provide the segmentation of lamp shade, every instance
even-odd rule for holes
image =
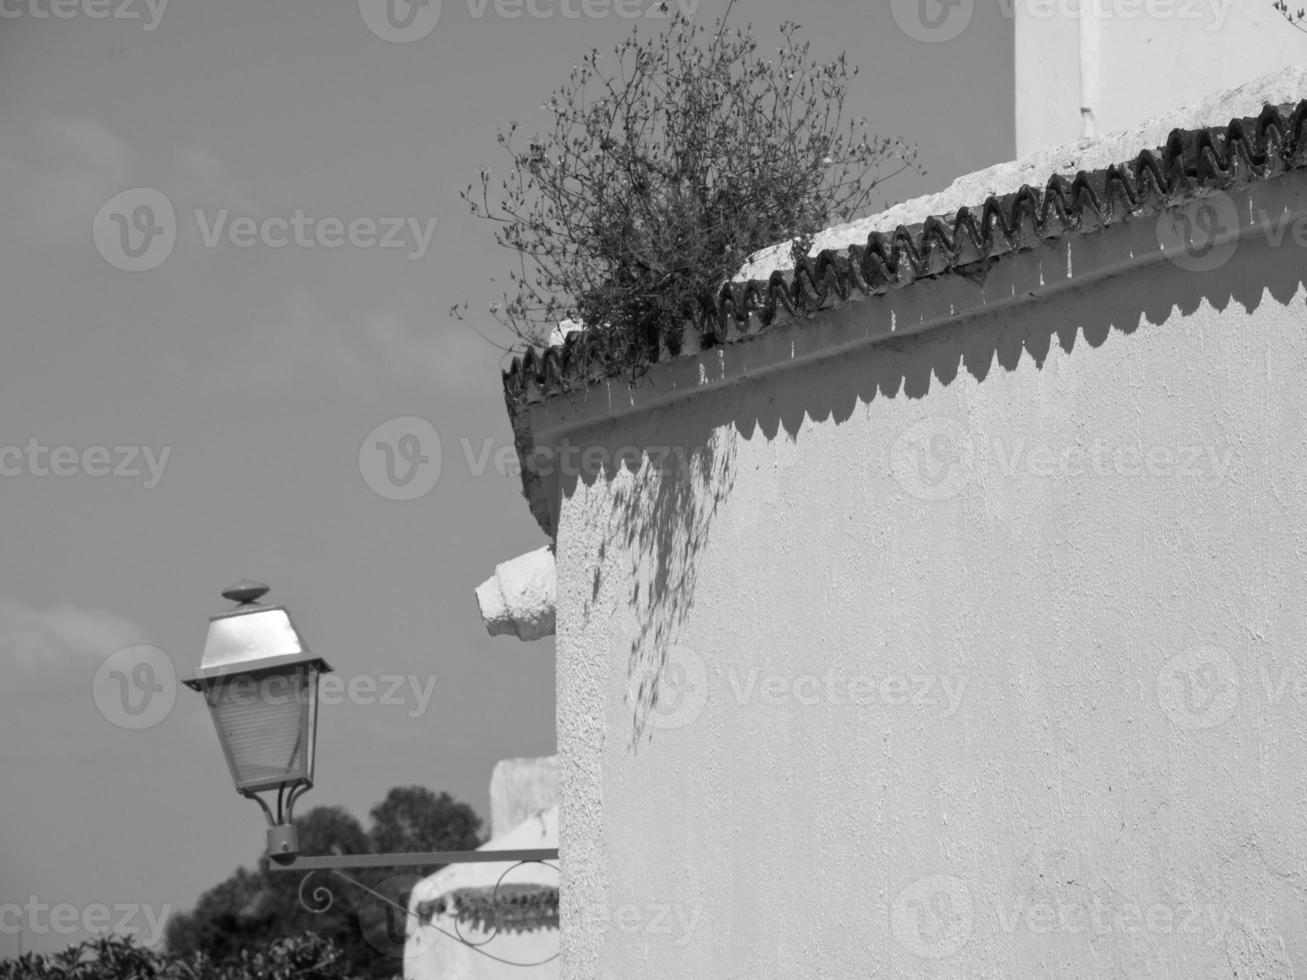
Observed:
[[[242,603],[236,609],[211,617],[202,659],[196,676],[184,683],[204,694],[236,789],[243,794],[295,785],[313,785],[319,674],[332,668],[308,649],[283,606],[264,606],[255,601],[268,590],[256,583],[240,583],[223,594]]]

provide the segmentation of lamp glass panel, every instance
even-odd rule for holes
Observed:
[[[316,703],[317,671],[306,665],[291,670],[255,675],[237,675],[215,683],[209,690],[210,709],[237,788],[241,791],[275,787],[283,784],[312,778],[313,737]]]

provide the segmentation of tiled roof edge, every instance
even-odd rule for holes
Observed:
[[[1173,206],[1203,189],[1264,180],[1307,165],[1307,100],[1276,107],[1266,103],[1259,115],[1235,118],[1224,126],[1172,130],[1163,148],[1141,150],[1134,159],[1091,171],[1079,171],[1073,179],[1055,173],[1041,191],[1027,184],[1011,194],[991,195],[981,204],[884,233],[872,231],[865,244],[825,250],[790,269],[773,272],[768,278],[728,283],[704,300],[709,314],[697,329],[700,348],[743,340],[772,325],[780,316],[797,317],[819,310],[835,299],[880,295],[922,279],[933,278],[1071,234],[1090,234],[1132,215]],[[516,358],[503,374],[504,393],[517,438],[525,495],[538,522],[552,538],[554,530],[542,489],[526,464],[534,447],[524,410],[527,402],[585,386],[623,371],[623,366],[604,359],[608,346],[593,330],[570,333],[563,344]]]
[[[437,899],[419,903],[415,910],[420,924],[427,925],[439,914],[452,915],[462,924],[483,932],[527,933],[542,930],[557,930],[559,926],[559,890],[556,886],[529,884],[504,884],[497,887],[472,887],[455,890]]]

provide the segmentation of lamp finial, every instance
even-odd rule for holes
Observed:
[[[243,579],[226,588],[222,593],[223,597],[243,605],[256,603],[260,598],[270,591],[270,587],[262,583],[247,579]]]

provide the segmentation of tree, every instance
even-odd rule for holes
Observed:
[[[360,976],[369,976],[377,954],[361,940],[354,903],[354,896],[342,893],[341,883],[318,877],[308,885],[331,884],[334,897],[330,906],[317,911],[320,905],[307,909],[300,898],[303,875],[271,872],[266,854],[259,858],[259,874],[264,883],[262,910],[274,925],[271,935],[284,937],[307,931],[314,931],[327,938],[341,949],[350,968]],[[369,851],[367,835],[357,819],[342,807],[316,807],[294,821],[301,854],[363,854]],[[386,970],[375,975],[387,977],[394,973],[393,964],[386,964]],[[304,892],[311,900],[312,894],[307,887]]]
[[[579,320],[605,341],[606,359],[638,367],[659,355],[660,345],[677,351],[685,325],[702,320],[712,294],[758,249],[794,238],[795,253],[807,254],[812,234],[836,220],[848,220],[868,205],[883,165],[915,166],[915,153],[898,140],[869,134],[863,118],[844,123],[844,101],[851,70],[844,55],[827,64],[813,61],[795,23],[784,24],[775,57],[763,57],[749,27],[729,30],[721,19],[709,42],[703,29],[678,13],[662,34],[645,39],[636,31],[617,47],[611,71],[604,68],[600,51],[592,50],[543,106],[553,117],[552,128],[520,144],[515,122],[497,137],[513,161],[491,204],[490,170],[482,170],[479,194],[469,185],[462,195],[474,215],[496,223],[496,243],[516,253],[511,290],[491,311],[523,342],[537,346],[560,320]]]
[[[239,867],[233,875],[201,896],[194,911],[171,916],[166,927],[165,940],[168,950],[178,954],[189,954],[202,951],[219,962],[237,955],[244,944],[267,939],[274,934],[275,925],[264,908],[263,900],[266,882],[263,876]]]
[[[370,810],[371,826],[368,836],[373,853],[408,853],[443,850],[472,850],[480,845],[481,819],[471,807],[442,792],[438,795],[423,787],[411,786],[391,789],[384,800]],[[401,874],[389,870],[373,876],[369,884],[376,894],[369,894],[359,902],[358,923],[364,939],[370,947],[388,957],[402,957],[407,922],[405,912],[412,886],[444,865],[405,869]]]
[[[358,820],[341,806],[318,806],[295,821],[300,851],[305,854],[364,854],[370,851],[368,835],[364,831]],[[260,861],[266,866],[267,859],[265,855]]]
[[[480,835],[482,820],[471,807],[442,792],[438,795],[422,786],[392,788],[384,800],[369,811],[372,825],[368,835],[372,851],[376,853],[476,849],[482,842]]]
[[[374,957],[370,950],[362,950],[354,917],[347,903],[338,903],[316,915],[298,900],[302,875],[270,873],[266,854],[254,873],[243,868],[201,896],[194,911],[170,918],[165,937],[169,951],[181,954],[201,952],[218,961],[228,961],[246,947],[311,931],[330,938],[345,951],[352,965]],[[295,820],[301,851],[307,854],[353,854],[368,852],[367,836],[356,819],[341,807],[317,807]]]
[[[309,931],[323,937],[339,950],[352,976],[381,980],[397,974],[403,951],[408,893],[420,878],[437,869],[360,869],[350,874],[360,885],[324,876],[306,883],[304,893],[312,909],[301,902],[302,874],[272,872],[265,854],[254,871],[239,869],[229,878],[203,894],[192,912],[171,917],[165,934],[168,951],[181,956],[201,954],[218,963],[233,963],[248,950]],[[295,820],[301,853],[313,855],[472,849],[480,845],[481,820],[471,807],[442,792],[438,795],[420,787],[393,788],[371,811],[368,832],[342,807],[317,807]],[[332,899],[315,899],[315,889],[329,884]]]

